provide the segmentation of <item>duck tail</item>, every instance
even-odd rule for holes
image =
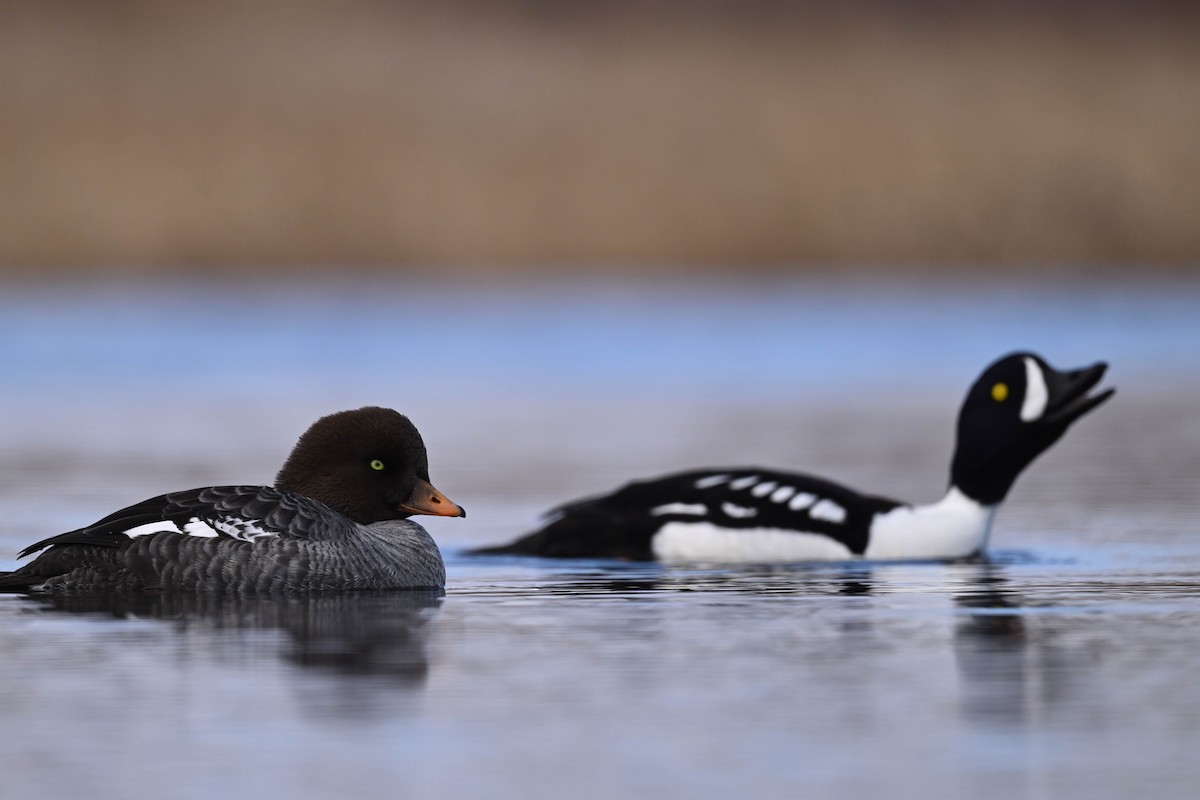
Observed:
[[[18,570],[9,572],[0,572],[0,593],[11,593],[28,591],[34,582],[31,577]]]
[[[508,544],[486,547],[467,551],[467,555],[523,555],[556,558],[615,558],[638,561],[653,559],[649,541],[656,526],[637,518],[623,518],[599,504],[581,504],[563,510],[542,527]]]

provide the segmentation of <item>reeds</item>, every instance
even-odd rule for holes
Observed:
[[[862,5],[856,15],[810,4],[762,13],[696,13],[683,4],[658,4],[659,13],[631,14],[625,3],[549,21],[529,5],[365,3],[124,3],[4,4],[0,15],[0,266],[19,269],[65,265],[444,264],[551,266],[570,264],[1177,264],[1200,264],[1200,48],[1194,12],[1087,11],[1042,14],[914,16],[897,4]]]

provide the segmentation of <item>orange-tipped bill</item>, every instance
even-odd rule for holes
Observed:
[[[447,497],[426,481],[418,478],[413,491],[408,500],[399,506],[400,510],[412,514],[458,517],[466,517],[465,510]]]

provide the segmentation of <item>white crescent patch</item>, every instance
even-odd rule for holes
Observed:
[[[1026,375],[1026,390],[1020,414],[1021,421],[1030,422],[1038,419],[1044,414],[1048,401],[1048,390],[1042,370],[1033,358],[1025,357]]]

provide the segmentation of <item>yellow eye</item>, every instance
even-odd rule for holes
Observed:
[[[381,460],[375,459],[370,462],[370,465],[373,470],[380,471],[384,470],[384,464]]]
[[[1007,384],[1001,382],[996,384],[992,387],[991,394],[994,400],[998,402],[1003,402],[1008,397],[1009,391]]]

